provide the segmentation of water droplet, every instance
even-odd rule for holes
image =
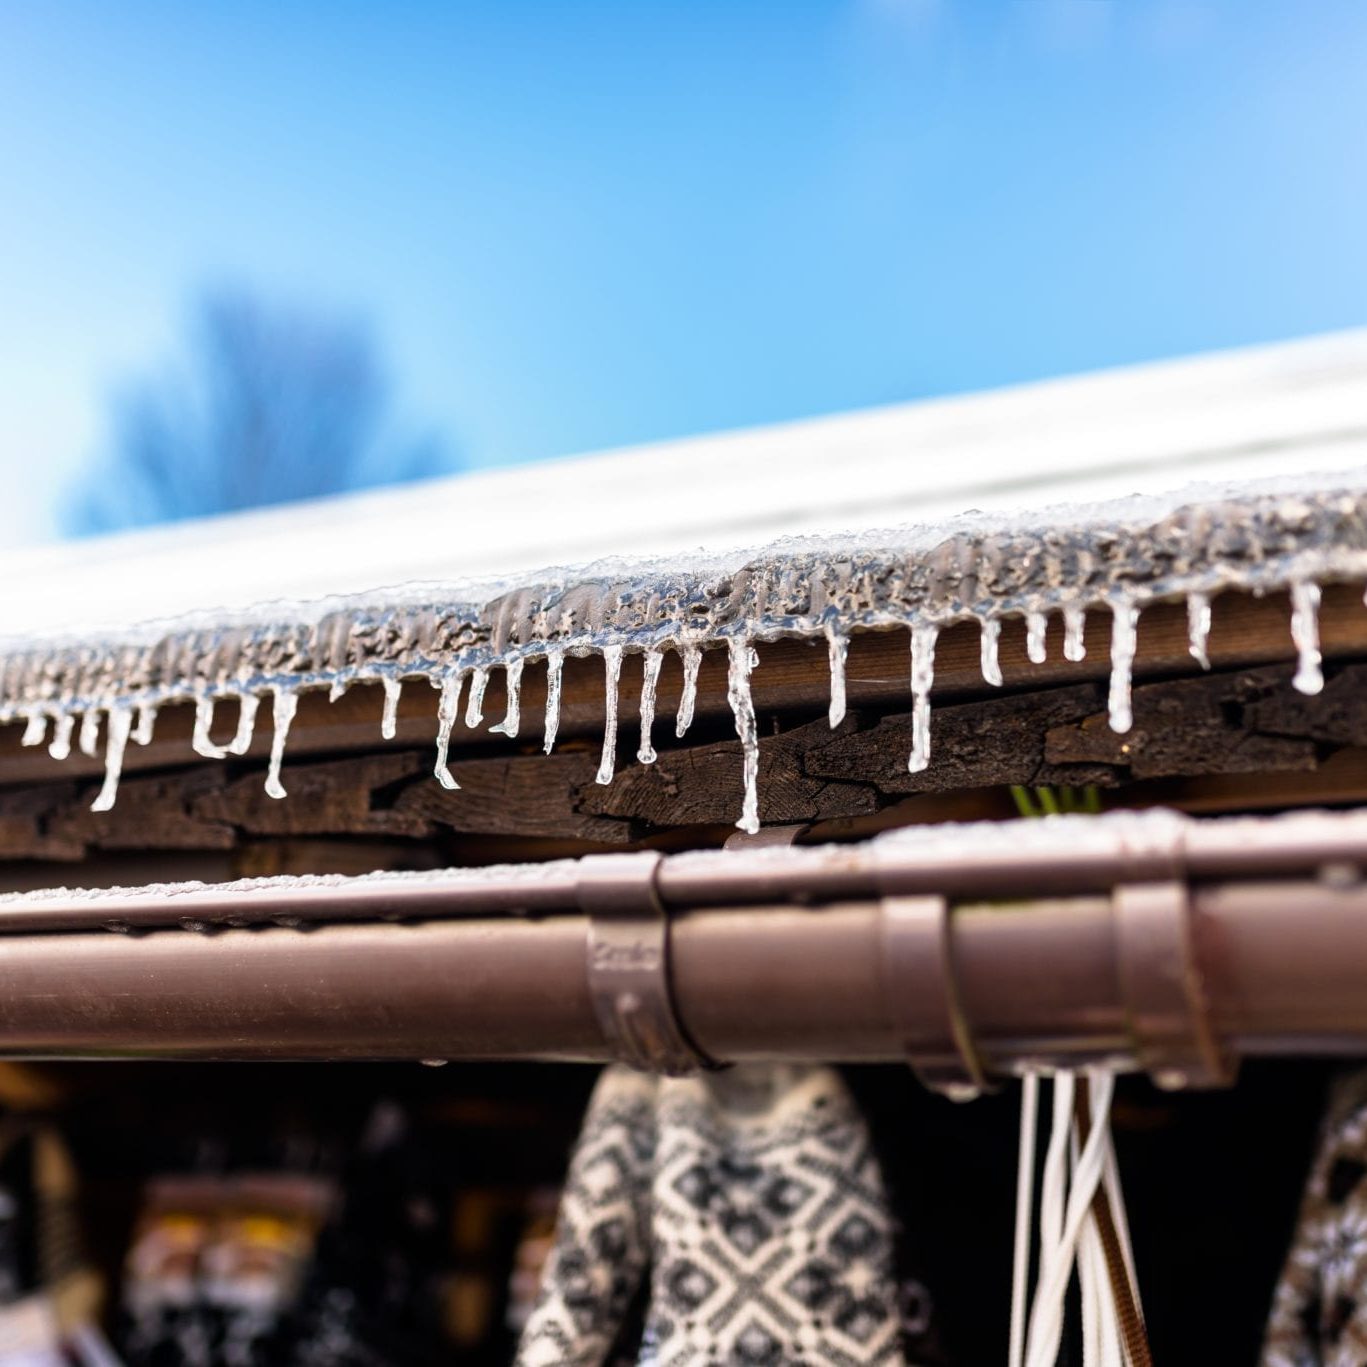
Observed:
[[[543,751],[547,754],[551,753],[558,733],[564,657],[561,650],[552,650],[547,652],[547,675]]]
[[[488,680],[488,667],[477,667],[471,672],[470,689],[466,709],[465,724],[467,728],[474,729],[482,723],[483,717],[482,707]]]
[[[516,737],[520,728],[520,688],[524,665],[524,659],[519,656],[509,660],[505,667],[505,688],[507,700],[506,714],[504,720],[490,728],[491,732],[503,734],[511,738]]]
[[[1298,653],[1297,669],[1293,681],[1293,687],[1304,694],[1313,695],[1323,690],[1324,682],[1321,666],[1322,659],[1319,642],[1318,615],[1321,599],[1321,591],[1318,584],[1305,581],[1294,581],[1290,587],[1292,607],[1291,635]]]
[[[640,744],[636,758],[640,763],[647,764],[655,762],[657,755],[652,743],[652,732],[656,705],[657,687],[663,659],[662,652],[655,647],[645,653],[643,660],[643,676],[640,709]]]
[[[754,835],[760,828],[758,813],[758,781],[759,759],[758,731],[750,684],[750,674],[760,661],[748,638],[739,635],[728,638],[728,698],[742,750],[743,786],[742,815],[735,825],[743,831]]]
[[[92,805],[91,811],[102,812],[111,810],[115,804],[126,745],[129,738],[133,717],[132,707],[126,704],[116,704],[110,708],[106,739],[105,763],[106,767],[104,782]]]
[[[695,708],[698,677],[701,660],[701,648],[695,644],[687,644],[681,648],[681,659],[683,675],[681,692],[676,721],[676,737],[681,738],[685,735],[693,721]]]
[[[402,689],[402,680],[396,676],[385,675],[381,680],[384,693],[381,733],[383,740],[393,740],[397,733],[397,718]]]
[[[1210,599],[1206,594],[1193,592],[1187,596],[1188,635],[1189,639],[1188,649],[1190,654],[1203,670],[1210,670],[1211,664],[1207,649],[1212,617]]]
[[[618,717],[618,687],[623,650],[620,644],[603,646],[603,656],[605,671],[605,721],[603,747],[596,782],[601,785],[609,784],[614,776]]]
[[[277,687],[274,691],[273,712],[273,731],[265,791],[272,798],[283,799],[287,794],[281,782],[281,770],[290,726],[297,710],[298,696],[295,690]]]
[[[1063,652],[1065,660],[1075,663],[1085,659],[1085,633],[1086,611],[1081,604],[1069,604],[1063,608],[1064,634]]]
[[[250,747],[253,738],[255,723],[260,703],[260,696],[256,694],[244,694],[239,696],[239,712],[237,728],[233,739],[227,747],[229,752],[234,755],[244,755]]]
[[[76,721],[75,714],[70,712],[63,712],[57,718],[49,751],[50,757],[59,761],[67,759],[71,750],[72,736]]]
[[[981,620],[980,633],[980,669],[984,681],[991,686],[1000,687],[1003,682],[999,661],[999,643],[1001,631],[1001,621],[995,618],[985,618]]]
[[[1026,636],[1027,656],[1033,664],[1044,664],[1047,659],[1047,616],[1041,612],[1033,611],[1026,614]]]
[[[46,738],[47,730],[47,715],[39,711],[29,712],[21,741],[22,746],[38,746],[43,744]]]
[[[444,676],[440,685],[438,709],[438,727],[434,773],[441,786],[449,790],[455,790],[460,787],[448,768],[449,741],[454,723],[459,713],[460,697],[465,676],[458,671],[451,671]]]
[[[1137,628],[1140,610],[1136,604],[1127,601],[1114,603],[1110,657],[1111,666],[1108,702],[1109,723],[1112,730],[1122,734],[1128,732],[1133,725],[1131,684],[1133,663],[1137,647]]]
[[[938,635],[938,626],[928,623],[916,623],[911,630],[911,687],[913,703],[913,742],[907,769],[913,773],[924,771],[929,765],[931,753],[930,725],[931,721],[930,693],[933,686],[935,649]]]
[[[94,759],[98,754],[101,715],[98,708],[91,707],[85,712],[82,718],[78,736],[78,748],[85,755]]]
[[[830,694],[828,717],[830,727],[834,729],[840,725],[846,713],[846,666],[849,642],[847,637],[838,631],[833,623],[828,623],[826,627],[829,654]]]

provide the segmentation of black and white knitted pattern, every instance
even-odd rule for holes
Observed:
[[[734,1364],[738,1367],[904,1367],[903,1343],[903,1320],[903,1297],[893,1274],[892,1221],[867,1127],[837,1074],[828,1069],[754,1066],[699,1078],[653,1079],[616,1067],[604,1073],[592,1100],[564,1193],[557,1238],[540,1301],[526,1328],[516,1367],[599,1367],[614,1352],[632,1301],[649,1269],[649,1303],[636,1361],[643,1367],[690,1367],[694,1364]]]
[[[1326,1132],[1307,1184],[1294,1237],[1274,1298],[1261,1361],[1263,1367],[1361,1367],[1367,1360],[1367,1073],[1357,1073],[1341,1081],[1326,1127]]]

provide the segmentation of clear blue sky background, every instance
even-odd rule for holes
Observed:
[[[51,534],[53,497],[105,440],[110,393],[171,354],[188,300],[206,282],[230,280],[368,315],[385,347],[406,417],[447,431],[474,465],[503,463],[951,392],[1367,322],[1367,4],[1360,0],[939,0],[401,3],[176,3],[9,0],[0,7],[0,535],[7,544]]]

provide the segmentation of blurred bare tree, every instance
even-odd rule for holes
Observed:
[[[108,456],[87,474],[65,510],[68,531],[84,534],[269,505],[445,473],[456,467],[449,450],[437,439],[399,442],[390,435],[388,386],[369,330],[356,322],[303,309],[269,304],[243,290],[223,290],[206,295],[194,314],[183,368],[133,385],[116,404],[113,444]]]

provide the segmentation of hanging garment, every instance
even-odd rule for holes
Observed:
[[[893,1272],[893,1223],[867,1128],[838,1074],[828,1068],[745,1066],[697,1078],[655,1079],[618,1067],[607,1069],[595,1090],[569,1173],[541,1298],[529,1319],[516,1358],[517,1367],[590,1367],[628,1361],[644,1367],[687,1367],[708,1362],[766,1367],[897,1367],[918,1360],[915,1331],[929,1331],[924,1291],[905,1295]],[[632,1305],[646,1291],[644,1326],[637,1343],[629,1328]]]
[[[1320,1149],[1310,1173],[1293,1240],[1274,1298],[1263,1347],[1262,1367],[1358,1367],[1367,1360],[1367,1073],[1356,1073],[1340,1082],[1332,1102]]]

